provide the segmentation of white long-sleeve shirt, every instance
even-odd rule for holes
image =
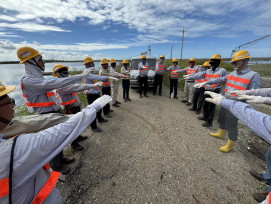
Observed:
[[[244,94],[249,95],[257,96],[261,96],[266,98],[266,100],[265,104],[271,105],[271,88],[263,88],[261,89],[255,89],[247,90],[243,91]]]

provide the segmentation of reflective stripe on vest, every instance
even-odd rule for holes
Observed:
[[[205,74],[205,81],[208,81],[212,79],[219,78],[220,78],[220,74]],[[221,86],[221,84],[213,84],[209,87],[213,88],[219,86]],[[203,87],[207,87],[205,86],[207,85],[203,86]]]
[[[78,102],[78,99],[74,99],[69,101],[63,102],[62,101],[61,105],[65,106],[70,104]],[[72,93],[72,96],[76,96],[78,94],[76,93]]]
[[[111,82],[104,82],[103,84],[104,86],[109,85],[111,85]]]
[[[165,71],[165,68],[166,66],[159,64],[158,65],[158,70],[156,69],[155,71],[161,70],[159,71]]]
[[[7,196],[9,193],[9,178],[5,178],[5,179],[0,180],[0,187],[1,185],[0,192],[0,198]]]
[[[26,106],[31,107],[43,107],[54,106],[57,104],[54,102],[41,102],[31,103],[26,101],[26,103],[25,101]],[[55,93],[53,92],[49,92],[46,94],[48,98],[49,97],[55,96]],[[27,96],[23,93],[22,94],[23,98],[25,98],[27,101]],[[20,84],[21,90],[23,91],[23,86],[24,85]]]
[[[173,80],[174,79],[178,78],[179,74],[180,73],[173,73],[173,71],[179,71],[177,70],[171,70],[171,72],[170,76]]]
[[[149,66],[146,66],[142,65],[142,67],[143,71],[141,70],[138,71],[141,72],[146,71],[146,72],[149,71]]]
[[[54,188],[61,174],[60,172],[52,171],[51,175],[50,176],[45,184],[37,195],[34,199],[32,203],[33,204],[39,204],[43,203],[50,194]]]
[[[269,194],[269,199],[268,200],[269,204],[271,204],[271,191]]]
[[[248,85],[251,81],[252,76],[253,78],[254,73],[254,71],[250,77],[249,75],[247,79],[246,77],[247,77],[246,73],[245,75],[239,75],[244,77],[239,77],[231,75],[227,76],[227,80],[225,90],[225,92],[228,92],[229,88],[231,90],[246,90]],[[233,96],[237,97],[237,95],[235,94],[230,94]],[[236,73],[231,73],[234,74]]]
[[[197,73],[198,69],[196,68],[186,68],[186,72],[188,75]]]

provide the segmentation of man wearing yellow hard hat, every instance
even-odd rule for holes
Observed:
[[[213,79],[216,78],[222,77],[227,75],[227,71],[219,66],[222,59],[220,54],[215,54],[210,58],[210,62],[211,68],[203,72],[201,72],[197,74],[191,75],[186,75],[183,77],[190,79],[195,79],[193,80],[200,79],[204,81],[202,83],[198,83],[193,87],[198,88],[204,87],[203,88],[208,91],[212,91],[216,93],[220,93],[220,90],[222,85],[218,83],[210,85],[205,85],[208,81]],[[206,121],[202,124],[202,126],[207,127],[211,127],[212,125],[215,114],[215,104],[204,101],[203,108],[203,115],[199,116],[197,119],[202,120]],[[206,97],[204,98],[208,97],[210,96],[204,96]]]
[[[90,74],[90,70],[85,70],[82,74],[76,75],[66,78],[62,78],[44,79],[42,73],[45,69],[45,63],[42,58],[42,54],[36,50],[30,47],[22,47],[17,50],[17,55],[20,60],[20,63],[25,65],[25,73],[21,79],[21,87],[26,106],[31,113],[35,112],[38,114],[56,113],[60,111],[61,106],[53,90],[59,88],[75,83],[81,80],[89,74]],[[63,152],[59,152],[61,153],[53,159],[50,164],[53,170],[61,171],[63,174],[67,174],[70,170],[65,166],[62,165],[70,163],[75,160],[73,159],[63,158]]]
[[[130,81],[130,69],[128,60],[124,59],[123,62],[123,67],[121,69],[121,74],[125,75],[127,77],[122,79],[123,96],[124,102],[131,101],[130,97],[129,97]]]
[[[193,111],[195,111],[195,114],[200,114],[205,98],[204,96],[205,88],[203,87],[199,87],[201,88],[196,88],[193,97],[193,107],[188,110]],[[209,60],[202,65],[202,70],[203,72],[210,68],[211,66],[209,62]],[[196,81],[195,79],[195,84],[201,83],[204,82],[204,79],[197,79]]]
[[[147,97],[148,97],[147,93],[148,87],[148,78],[149,66],[147,62],[147,59],[145,55],[142,55],[141,58],[142,61],[138,64],[138,68],[139,74],[138,78],[139,84],[139,90],[140,98],[142,98],[143,84],[144,86],[144,96]]]
[[[61,203],[61,196],[59,191],[55,187],[60,176],[60,172],[45,170],[45,165],[63,150],[67,146],[73,141],[85,130],[95,117],[98,110],[111,101],[110,96],[103,96],[94,103],[90,105],[65,122],[36,133],[26,134],[22,134],[5,141],[0,133],[0,152],[1,158],[0,173],[0,203]],[[0,82],[0,131],[5,129],[10,123],[14,114],[14,101],[7,95],[15,89],[15,86],[5,86]]]
[[[193,86],[194,86],[195,82],[195,80],[191,79],[187,79],[185,82],[184,90],[184,94],[185,96],[183,100],[181,102],[186,104],[188,106],[192,105],[192,101],[195,89]],[[176,73],[181,73],[185,72],[188,76],[189,75],[195,74],[201,71],[201,69],[197,66],[195,64],[196,60],[195,58],[191,58],[189,61],[189,67],[187,67],[183,69],[176,71]]]
[[[161,96],[162,89],[163,77],[167,70],[167,67],[164,61],[165,59],[165,55],[161,55],[160,58],[159,62],[156,63],[155,74],[154,84],[153,95],[157,94],[156,93],[157,86],[159,86],[159,96]]]
[[[175,99],[178,99],[177,94],[178,83],[179,73],[176,71],[180,70],[180,67],[178,65],[178,60],[179,59],[175,58],[172,60],[173,66],[171,66],[166,70],[171,72],[169,77],[170,81],[170,93],[169,98],[172,98],[172,94]],[[174,90],[174,95],[173,93]]]

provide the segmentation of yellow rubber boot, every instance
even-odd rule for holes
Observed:
[[[216,137],[221,139],[225,139],[225,137],[227,133],[227,131],[223,129],[220,129],[219,127],[219,131],[216,133],[210,133],[211,136]]]
[[[222,152],[226,153],[232,151],[233,147],[235,142],[230,140],[231,139],[229,139],[226,145],[221,147],[220,150]]]

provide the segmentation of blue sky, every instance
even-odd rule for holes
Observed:
[[[241,1],[225,0],[184,0],[180,1],[166,0],[128,0],[124,1],[116,0],[94,0],[90,1],[80,0],[45,0],[41,1],[29,0],[6,0],[0,2],[0,61],[11,60],[17,60],[16,51],[20,46],[30,46],[44,53],[46,59],[82,60],[85,56],[89,56],[95,59],[107,58],[128,59],[148,49],[148,45],[151,45],[153,55],[157,57],[161,54],[165,54],[169,59],[171,46],[173,44],[173,57],[180,58],[181,46],[182,27],[186,29],[185,36],[183,58],[189,58],[193,57],[200,58],[208,58],[214,54],[219,53],[224,57],[230,57],[232,49],[240,45],[271,33],[271,0],[258,1],[252,0]],[[271,37],[247,48],[251,55],[257,57],[271,57]]]

